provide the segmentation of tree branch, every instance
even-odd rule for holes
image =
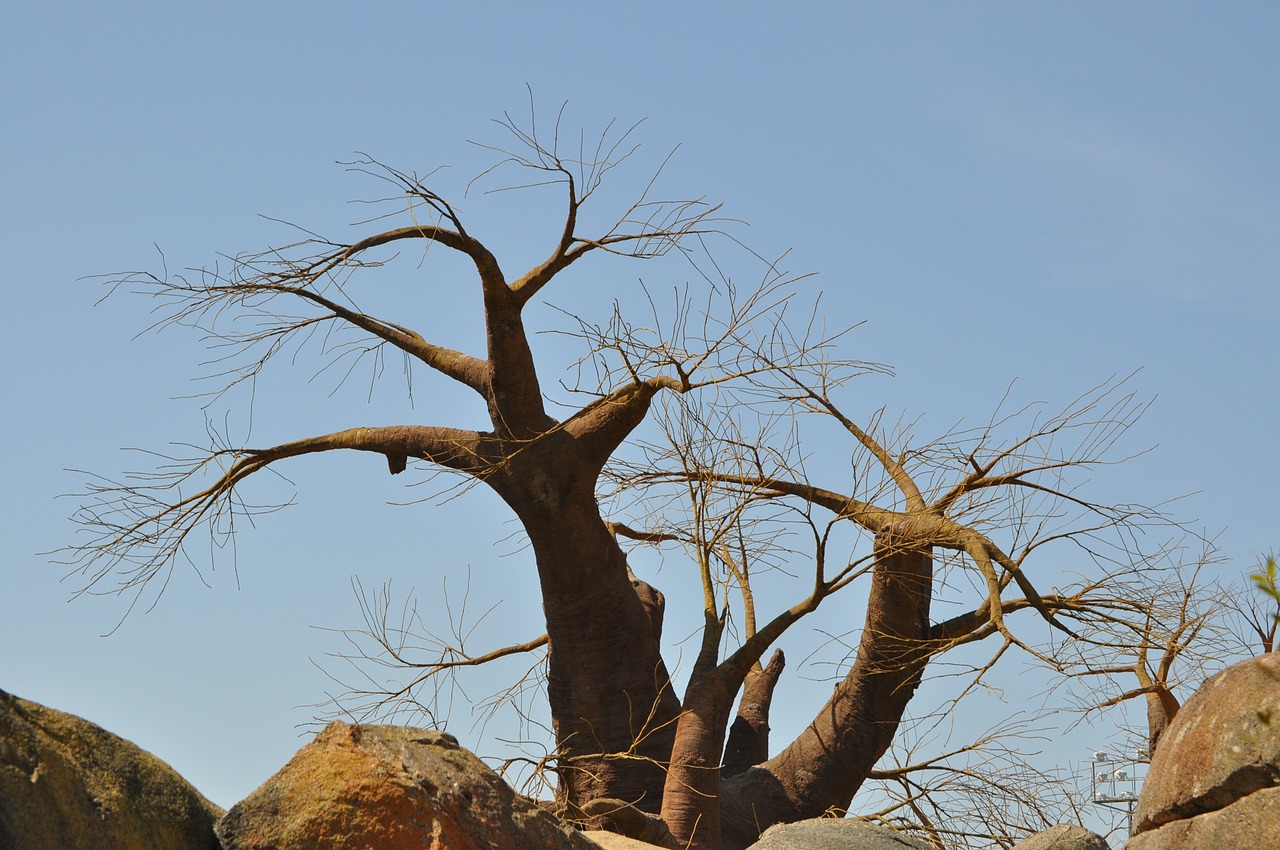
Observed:
[[[94,498],[72,517],[89,535],[89,541],[68,549],[66,562],[89,579],[81,592],[88,592],[116,570],[123,568],[119,585],[111,592],[140,591],[159,573],[171,571],[192,532],[204,526],[219,545],[233,534],[236,516],[268,512],[283,506],[257,506],[244,502],[236,490],[246,479],[281,460],[342,449],[384,454],[393,473],[403,469],[407,457],[420,458],[441,466],[482,477],[493,465],[482,435],[470,431],[422,426],[393,426],[350,429],[261,449],[222,449],[192,460],[173,460],[158,473],[135,477],[140,483],[120,484],[100,479],[86,495]],[[221,468],[212,481],[190,495],[182,495],[182,487],[201,480],[211,468]]]

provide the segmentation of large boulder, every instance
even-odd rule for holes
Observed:
[[[1157,828],[1134,836],[1126,845],[1126,850],[1234,850],[1239,847],[1248,850],[1269,850],[1280,847],[1280,788],[1269,788],[1258,791],[1220,810],[1200,814],[1190,818],[1170,822]]]
[[[900,833],[888,828],[857,820],[826,818],[820,818],[773,826],[764,832],[758,841],[750,846],[747,850],[932,850],[932,845],[926,841]]]
[[[510,850],[517,847],[544,850],[598,850],[598,846],[536,804],[515,794],[495,773],[446,733],[405,727],[352,725],[335,721],[322,731],[277,773],[227,813],[216,828],[226,850],[282,850],[289,847],[310,850],[408,850]]]
[[[1237,664],[1211,677],[1175,716],[1156,749],[1134,816],[1134,836],[1126,846],[1132,850],[1161,850],[1165,848],[1280,847],[1280,732],[1280,655],[1269,654]]]
[[[76,848],[80,850],[217,850],[214,825],[223,811],[208,801],[164,762],[135,745],[87,721],[0,691],[0,850],[47,850],[51,848]]]
[[[1037,833],[1031,836],[1014,846],[1013,850],[1111,850],[1110,846],[1104,838],[1089,830],[1077,825],[1065,824],[1055,826]]]

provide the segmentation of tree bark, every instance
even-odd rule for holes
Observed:
[[[626,558],[600,515],[593,490],[598,468],[579,459],[572,440],[564,431],[555,431],[511,453],[487,481],[517,514],[530,539],[538,568],[549,644],[547,688],[559,758],[560,802],[576,805],[600,797],[618,798],[654,814],[660,810],[666,764],[671,754],[680,703],[673,692],[658,641],[660,618],[655,621],[657,598],[647,593],[647,607],[628,567]]]
[[[756,665],[744,680],[737,717],[730,728],[723,761],[723,776],[733,776],[767,760],[769,756],[769,713],[774,690],[785,665],[785,656],[781,650],[776,650],[767,666]]]
[[[716,664],[721,627],[709,611],[702,650],[691,675],[677,729],[663,794],[662,817],[681,846],[703,850],[720,850],[722,836],[720,802],[721,782],[725,772],[720,757],[733,697],[739,683],[729,666]],[[743,760],[759,755],[758,762],[768,757],[768,707],[773,690],[784,664],[783,654],[777,651],[766,668],[755,665],[746,675],[738,720],[748,731],[730,737]]]
[[[1149,691],[1145,694],[1149,731],[1148,757],[1153,756],[1163,733],[1178,711],[1180,707],[1176,697],[1165,686],[1158,686],[1155,692]]]
[[[673,746],[663,794],[661,815],[681,846],[703,850],[721,850],[721,819],[720,804],[721,778],[720,757],[734,693],[727,686],[723,676],[717,675],[713,657],[710,675],[699,675],[697,670],[691,677]]]
[[[933,573],[931,552],[899,547],[887,533],[877,536],[875,562],[865,624],[855,663],[812,723],[791,745],[769,761],[723,781],[721,797],[722,831],[725,850],[740,850],[757,840],[761,832],[773,824],[818,817],[831,810],[846,810],[859,787],[891,743],[930,657],[929,618]]]

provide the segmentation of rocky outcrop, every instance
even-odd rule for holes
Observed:
[[[135,745],[82,719],[0,691],[0,847],[4,850],[47,850],[51,848],[76,848],[80,850],[217,850],[214,825],[222,811],[203,797],[164,762]]]
[[[1210,678],[1184,706],[1167,729],[1154,756],[1134,815],[1134,836],[1127,845],[1128,850],[1194,850],[1230,847],[1280,847],[1280,655],[1270,654],[1236,664]]]
[[[932,850],[932,845],[921,839],[905,835],[890,829],[862,821],[843,819],[821,818],[774,826],[765,831],[757,842],[747,850]]]
[[[230,810],[216,828],[226,850],[264,850],[280,848],[307,848],[311,850],[363,850],[372,846],[384,850],[508,850],[512,848],[538,848],[542,850],[598,850],[598,846],[536,804],[515,794],[496,774],[446,733],[403,727],[350,725],[338,722],[327,727],[264,784]]]
[[[1055,826],[1035,834],[1014,846],[1013,850],[1111,850],[1110,846],[1104,838],[1089,830],[1076,825],[1065,824]]]

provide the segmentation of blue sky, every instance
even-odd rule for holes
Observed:
[[[663,179],[672,192],[723,201],[761,254],[790,253],[791,269],[818,272],[832,324],[866,323],[850,340],[850,355],[893,365],[897,377],[868,381],[863,402],[920,417],[927,434],[987,415],[1012,381],[1020,398],[1062,404],[1110,375],[1139,371],[1132,385],[1156,403],[1132,435],[1132,447],[1158,450],[1096,476],[1101,491],[1147,503],[1190,493],[1177,515],[1218,539],[1234,572],[1277,543],[1277,320],[1280,316],[1280,102],[1275,95],[1280,11],[1273,3],[777,4],[231,4],[201,7],[16,5],[0,13],[4,131],[0,136],[0,211],[7,276],[3,342],[6,363],[4,550],[0,596],[0,688],[87,717],[159,754],[223,806],[243,797],[293,753],[329,683],[310,662],[339,647],[323,628],[359,625],[349,577],[437,594],[443,577],[510,590],[493,638],[527,639],[540,631],[528,557],[499,541],[513,530],[499,503],[482,493],[438,508],[386,506],[414,495],[366,459],[330,459],[290,467],[299,504],[241,535],[238,561],[203,577],[179,570],[159,604],[105,638],[125,610],[117,599],[68,599],[76,585],[38,553],[72,542],[76,468],[111,474],[137,465],[119,450],[202,438],[205,419],[189,396],[203,349],[181,332],[142,336],[150,304],[125,297],[95,305],[102,287],[82,277],[128,269],[192,266],[287,239],[289,232],[263,215],[340,235],[363,211],[346,203],[376,189],[334,164],[360,150],[406,170],[453,164],[443,179],[460,188],[486,157],[467,140],[500,141],[494,118],[528,111],[528,86],[547,115],[567,99],[573,126],[646,119],[639,136],[652,159],[680,146]],[[464,416],[428,392],[411,411],[395,393],[329,392],[303,371],[278,373],[260,389],[252,438],[269,443],[350,425]],[[489,195],[466,202],[512,267],[543,252],[549,226],[527,202]],[[427,328],[465,333],[447,308],[411,305]],[[610,265],[608,283],[629,284],[650,270]],[[657,581],[671,597],[682,575],[669,563]],[[803,706],[775,725],[801,723]]]

